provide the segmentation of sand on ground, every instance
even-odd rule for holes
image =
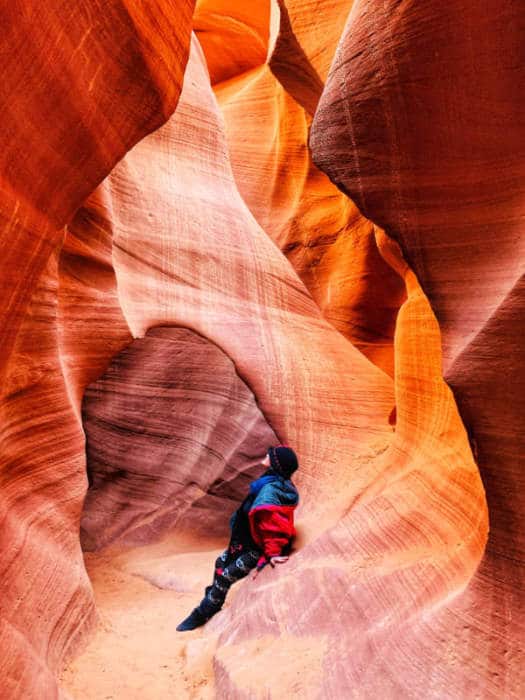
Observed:
[[[191,632],[179,633],[174,629],[201,599],[204,586],[211,582],[215,558],[227,545],[223,541],[198,539],[187,534],[176,534],[156,544],[124,550],[107,550],[102,553],[85,553],[85,563],[92,582],[100,618],[96,630],[89,638],[82,652],[64,670],[60,678],[61,688],[74,700],[158,700],[175,696],[178,700],[203,700],[214,697],[212,656],[215,648],[215,639],[208,634],[204,636],[203,628]]]

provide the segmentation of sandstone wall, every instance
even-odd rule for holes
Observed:
[[[516,2],[489,3],[483,12],[472,2],[260,2],[249,13],[243,3],[198,2],[190,41],[192,2],[115,3],[103,13],[97,3],[30,10],[4,9],[0,18],[10,51],[2,54],[5,100],[0,139],[2,282],[1,420],[2,603],[0,637],[4,697],[59,697],[54,675],[88,632],[96,615],[80,547],[79,526],[86,549],[151,542],[184,522],[200,532],[216,527],[245,487],[267,442],[283,441],[295,446],[301,463],[297,550],[286,565],[238,591],[231,605],[205,627],[220,697],[521,697],[523,685],[523,537],[522,532],[523,298],[521,50],[524,26]],[[88,437],[88,470],[82,420]]]

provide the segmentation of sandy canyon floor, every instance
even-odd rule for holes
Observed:
[[[215,558],[224,546],[224,541],[196,541],[189,536],[179,535],[156,544],[124,551],[109,550],[101,554],[86,553],[86,566],[92,581],[100,618],[96,629],[82,652],[64,671],[61,677],[61,686],[75,700],[157,700],[170,697],[181,699],[208,698],[213,697],[213,672],[211,658],[214,637],[203,636],[203,628],[182,634],[175,631],[176,626],[200,600],[204,586],[210,582]],[[249,585],[249,580],[237,585],[231,592],[228,606],[241,585]]]

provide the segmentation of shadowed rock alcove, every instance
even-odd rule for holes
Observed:
[[[85,550],[95,550],[116,542],[139,545],[153,541],[183,520],[186,528],[207,530],[216,535],[227,535],[228,518],[246,492],[249,481],[262,472],[260,463],[268,447],[279,441],[257,406],[254,395],[237,374],[233,362],[212,342],[187,328],[157,327],[132,343],[114,357],[106,372],[87,388],[83,403],[83,419],[87,440],[87,465],[90,487],[87,493],[81,525],[81,541]]]

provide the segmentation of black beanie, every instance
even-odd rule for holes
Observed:
[[[296,454],[290,447],[282,445],[268,448],[268,453],[270,460],[271,468],[277,473],[287,479],[298,469],[298,462]]]

